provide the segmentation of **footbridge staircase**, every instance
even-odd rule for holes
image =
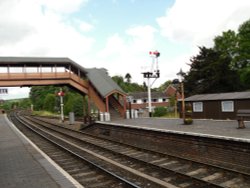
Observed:
[[[95,68],[89,69],[84,68],[70,59],[68,58],[51,58],[29,57],[0,57],[0,87],[29,87],[39,85],[67,85],[74,88],[83,94],[88,96],[89,104],[94,104],[99,111],[100,112],[108,112],[116,110],[120,117],[125,117],[126,105],[126,94],[111,78],[108,74],[106,69],[99,69]]]

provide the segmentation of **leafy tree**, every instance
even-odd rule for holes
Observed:
[[[11,110],[11,105],[12,107],[11,103],[5,102],[4,103],[0,105],[0,109],[1,108],[5,110]]]
[[[73,112],[74,102],[74,95],[70,93],[71,94],[67,94],[68,96],[68,100],[65,100],[64,105],[64,114],[67,115],[71,112]]]
[[[122,76],[113,76],[112,78],[121,88],[121,86],[124,82],[124,80]]]
[[[29,98],[24,98],[26,99],[21,99],[19,105],[21,108],[26,109],[30,109],[31,107],[31,102]]]
[[[169,105],[170,107],[174,107],[176,102],[178,102],[176,100],[176,96],[174,95],[172,96],[170,96],[169,101]]]
[[[239,39],[244,37],[238,37],[242,34],[238,33],[237,35],[234,31],[228,30],[230,31],[224,32],[223,31],[222,36],[218,36],[214,39],[214,43],[215,43],[214,49],[221,54],[220,57],[221,61],[223,58],[224,60],[229,62],[229,66],[232,71],[231,71],[234,76],[230,79],[232,79],[231,86],[233,90],[234,91],[238,91],[247,89],[250,82],[248,78],[250,77],[249,72],[250,74],[248,66],[246,66],[246,62],[244,63],[246,57],[242,56],[241,55],[241,50],[238,49],[241,48],[241,43],[242,43]],[[249,54],[250,52],[250,42],[249,38],[244,38],[245,43],[248,39],[249,40],[248,45],[249,43]],[[241,30],[241,27],[238,29]],[[232,80],[235,79],[237,80]]]
[[[250,20],[249,20],[240,25],[240,26],[238,30],[237,39],[236,51],[234,55],[233,66],[237,69],[243,69],[249,67],[250,67]]]
[[[124,80],[122,76],[115,76],[111,78],[124,90],[124,91],[128,93],[129,92],[144,91],[144,87],[136,83],[124,82]]]
[[[249,89],[250,87],[250,66],[245,68],[244,68],[240,70],[238,70],[242,84],[244,84],[244,88],[247,89]]]
[[[17,101],[13,102],[11,104],[11,109],[14,109],[19,107],[19,102]]]
[[[84,107],[83,103],[84,105],[83,98],[82,96],[77,96],[79,97],[75,98],[74,103],[73,110],[75,114],[75,116],[79,117],[82,116],[83,116],[83,107]]]
[[[185,86],[186,93],[190,94],[208,93],[225,92],[240,91],[250,89],[250,20],[249,20],[240,25],[237,33],[231,30],[224,32],[220,36],[216,36],[214,40],[214,47],[210,48],[206,48],[204,47],[200,48],[199,54],[191,59],[190,70],[186,75]]]
[[[240,26],[238,30],[237,41],[236,51],[235,56],[232,63],[234,66],[238,71],[240,75],[242,83],[243,83],[246,89],[250,89],[250,79],[249,81],[250,75],[250,18],[249,20],[245,22]]]
[[[237,40],[237,36],[235,32],[231,30],[226,31],[228,32],[224,32],[223,31],[222,36],[216,36],[214,39],[214,50],[220,53],[220,55],[224,58],[230,58],[230,62],[234,56],[235,56]]]
[[[34,106],[34,110],[43,110],[44,105],[44,101],[48,93],[49,94],[55,94],[57,90],[58,92],[59,90],[59,89],[53,86],[33,86],[30,91],[30,99],[32,103]]]
[[[44,101],[43,109],[48,111],[53,112],[55,111],[56,98],[55,94],[47,94]]]
[[[75,116],[82,116],[83,114],[83,99],[82,95],[79,94],[74,92],[68,92],[65,96],[64,114],[67,115],[71,112],[74,112]]]
[[[157,89],[158,91],[162,91],[166,90],[166,89],[170,84],[171,86],[172,81],[170,80],[167,81],[160,85]]]
[[[124,83],[125,88],[124,86],[126,92],[132,92],[139,91],[143,91],[143,87],[140,85],[136,83]]]

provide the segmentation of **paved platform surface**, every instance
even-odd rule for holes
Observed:
[[[150,129],[171,132],[176,132],[186,134],[203,135],[203,136],[227,138],[242,139],[247,140],[245,141],[250,142],[250,121],[245,121],[246,129],[237,129],[239,123],[235,120],[211,120],[207,119],[203,120],[194,119],[193,124],[189,125],[183,125],[183,120],[178,118],[138,118],[136,119],[122,119],[105,122],[97,121],[100,123],[114,124],[124,126],[133,126],[131,127]],[[75,130],[79,130],[82,126],[83,122],[74,121],[76,122],[71,126],[68,121],[63,122],[59,125]],[[54,123],[59,123],[59,120],[55,119],[47,119]]]
[[[166,131],[173,131],[191,134],[201,135],[213,137],[228,137],[238,139],[245,139],[245,140],[250,142],[250,122],[245,122],[246,128],[244,129],[237,129],[239,123],[235,120],[198,120],[194,119],[194,121],[192,125],[183,125],[183,120],[181,119],[177,119],[155,118],[139,118],[137,119],[126,119],[107,122],[105,123],[111,123],[123,125],[133,126],[141,128],[154,129]]]
[[[194,119],[193,124],[189,125],[183,125],[183,120],[178,118],[138,118],[136,119],[122,119],[105,122],[97,121],[100,123],[112,124],[124,126],[128,126],[132,127],[150,129],[160,131],[172,132],[184,134],[188,134],[204,136],[213,137],[218,137],[227,139],[231,138],[237,140],[239,139],[244,140],[250,143],[250,121],[245,121],[246,129],[237,129],[239,123],[235,120],[207,120],[209,119],[202,120]],[[68,121],[62,123],[57,119],[46,119],[54,123],[58,123],[62,126],[75,130],[79,130],[82,126],[83,122],[74,121],[76,122],[71,126]]]
[[[0,187],[3,188],[55,188],[62,187],[66,188],[71,187],[79,187],[74,181],[71,181],[64,175],[53,165],[36,149],[25,138],[10,124],[5,115],[0,115]]]

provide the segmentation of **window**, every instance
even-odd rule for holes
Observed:
[[[140,104],[144,103],[143,102],[142,99],[137,99],[137,103]]]
[[[137,100],[133,100],[133,103],[137,103]]]
[[[203,112],[203,102],[194,102],[193,105],[193,112]]]
[[[234,112],[234,101],[223,101],[221,102],[222,112]]]

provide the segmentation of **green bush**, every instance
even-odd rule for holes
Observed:
[[[53,94],[47,94],[44,100],[43,109],[51,112],[54,112],[55,106],[55,97],[57,97]]]
[[[70,112],[74,112],[75,116],[78,117],[82,116],[83,114],[83,98],[80,94],[68,92],[65,97],[65,104],[64,113],[65,115],[69,115]]]
[[[193,119],[191,118],[185,118],[184,120],[184,124],[187,125],[189,125],[193,123]]]
[[[163,107],[156,107],[154,110],[153,117],[158,117],[165,116],[167,113],[167,108]]]

